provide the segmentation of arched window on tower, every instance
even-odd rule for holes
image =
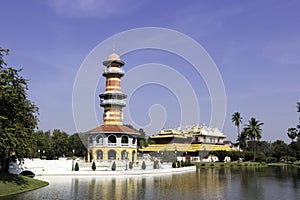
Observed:
[[[128,146],[128,136],[124,135],[126,136],[122,136],[121,141],[121,145],[124,146]]]
[[[116,136],[114,135],[110,135],[108,138],[108,145],[111,146],[116,146]]]
[[[96,138],[96,144],[99,145],[103,145],[103,136],[101,135],[97,135]]]

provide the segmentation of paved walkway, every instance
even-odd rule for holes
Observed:
[[[94,171],[90,170],[72,171],[52,171],[42,172],[36,175],[39,176],[111,176],[153,176],[160,175],[175,174],[187,172],[196,171],[196,167],[194,166],[189,166],[191,167],[175,168],[160,169],[142,170],[124,170],[120,171],[104,170],[98,170]]]

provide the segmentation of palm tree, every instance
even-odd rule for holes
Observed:
[[[239,136],[237,140],[241,149],[244,150],[246,150],[246,148],[248,145],[248,136],[246,132],[245,133],[245,129],[243,129],[243,130]]]
[[[242,122],[242,117],[241,117],[239,112],[235,112],[232,116],[232,124],[233,122],[236,127],[237,125],[238,132],[237,141],[238,141],[238,146],[239,156],[240,157],[240,141],[239,142],[238,139],[239,141],[240,135],[240,125]],[[239,157],[239,160],[241,159]]]
[[[255,161],[256,157],[256,140],[259,140],[261,137],[262,132],[262,128],[261,127],[264,123],[261,122],[252,117],[248,122],[248,123],[245,128],[245,131],[249,138],[253,143],[253,150],[254,156],[253,161]]]
[[[293,143],[293,140],[297,137],[298,133],[297,129],[295,128],[289,128],[287,133],[288,137],[292,140]]]
[[[233,122],[236,127],[237,125],[238,133],[238,138],[240,135],[240,125],[242,122],[242,117],[241,117],[239,112],[235,112],[232,116],[232,124]]]
[[[297,102],[297,112],[299,112],[300,114],[300,102]],[[300,136],[300,116],[299,119],[299,124],[297,126],[298,130],[299,128],[298,137],[300,137],[299,134]]]

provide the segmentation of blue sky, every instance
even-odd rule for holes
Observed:
[[[7,60],[10,66],[24,69],[22,75],[30,80],[29,91],[29,98],[36,103],[40,109],[39,128],[43,130],[59,128],[71,134],[76,132],[72,110],[72,97],[73,87],[80,65],[91,51],[100,43],[113,35],[133,28],[152,27],[159,27],[171,29],[182,33],[192,38],[204,47],[215,63],[221,74],[225,87],[227,100],[226,105],[226,116],[223,131],[231,141],[236,139],[236,129],[231,122],[231,115],[238,110],[242,114],[244,124],[251,117],[255,117],[265,123],[263,127],[263,140],[273,141],[279,138],[289,142],[286,132],[289,127],[293,127],[297,124],[298,114],[296,110],[296,102],[300,100],[299,76],[300,72],[300,1],[188,1],[150,1],[116,0],[102,1],[86,0],[20,1],[1,1],[0,12],[2,16],[0,36],[0,47],[11,49],[11,53]],[[209,124],[211,106],[209,93],[202,77],[198,75],[186,61],[166,52],[154,50],[141,50],[127,54],[121,57],[126,63],[124,70],[129,71],[136,66],[152,62],[164,64],[175,69],[187,79],[194,88],[199,104],[202,124]],[[148,112],[151,105],[159,104],[164,107],[167,118],[163,128],[175,127],[180,124],[180,111],[178,101],[169,89],[154,84],[144,86],[138,89],[129,102],[131,114],[135,123],[143,127],[150,122]],[[99,71],[99,85],[95,94],[90,94],[95,98],[96,104],[91,106],[96,107],[100,125],[102,109],[98,108],[98,94],[104,90],[103,80]],[[103,66],[99,60],[99,69]],[[118,43],[115,50],[118,52]],[[159,112],[163,110],[157,107]],[[155,133],[146,132],[150,135]]]

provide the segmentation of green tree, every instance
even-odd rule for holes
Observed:
[[[113,172],[114,171],[116,170],[116,165],[115,161],[114,161],[111,168]]]
[[[141,128],[137,131],[140,132],[141,136],[139,137],[143,138],[146,138],[146,135],[145,131]]]
[[[144,160],[142,163],[142,169],[145,170],[146,169],[146,165]]]
[[[79,171],[79,165],[76,161],[75,165],[75,169],[73,170],[78,171]]]
[[[246,129],[243,129],[240,135],[237,140],[241,149],[243,150],[247,150],[246,149],[248,145],[248,136],[245,130]]]
[[[54,130],[53,131],[52,136],[54,144],[55,157],[56,156],[61,157],[70,156],[72,155],[72,151],[69,152],[68,149],[68,139],[69,135],[61,130],[56,129]]]
[[[70,152],[68,153],[73,152],[73,148],[74,150],[74,156],[78,157],[82,157],[86,156],[86,149],[78,133],[76,133],[74,134],[69,136],[68,139],[68,150],[66,151]]]
[[[96,170],[96,166],[94,161],[93,160],[92,166],[92,170],[95,171]]]
[[[298,137],[300,137],[300,116],[299,119],[299,124],[297,125],[298,131]],[[297,102],[297,112],[299,112],[300,114],[300,102]]]
[[[240,125],[242,122],[242,118],[239,112],[235,112],[232,116],[232,123],[234,123],[234,124],[237,128],[238,134],[238,138],[240,135]]]
[[[272,144],[273,148],[273,152],[272,156],[276,158],[278,162],[288,154],[288,148],[287,144],[283,143],[285,142],[281,140],[278,140],[276,141]]]
[[[232,116],[232,123],[234,123],[234,124],[237,128],[238,133],[237,137],[238,145],[238,149],[240,153],[240,144],[238,140],[240,137],[240,125],[242,122],[242,118],[239,112],[235,112]]]
[[[7,64],[4,60],[4,56],[9,54],[9,50],[0,48],[0,103],[1,107],[0,112],[0,155],[1,171],[8,171],[9,160],[17,158],[21,160],[23,158],[30,155],[31,151],[30,148],[32,141],[32,134],[37,125],[38,119],[37,120],[38,111],[38,107],[28,99],[27,89],[28,91],[28,81],[18,74],[23,70],[21,69],[17,70],[7,66]]]
[[[289,128],[287,133],[288,137],[292,140],[292,143],[297,136],[298,134],[298,132],[296,128]]]
[[[255,161],[256,157],[256,140],[260,140],[262,132],[262,128],[260,127],[265,123],[263,123],[259,121],[254,118],[251,118],[248,122],[248,123],[245,128],[245,132],[253,143],[253,161]]]
[[[130,160],[129,165],[129,169],[132,169],[133,168],[133,164]]]

